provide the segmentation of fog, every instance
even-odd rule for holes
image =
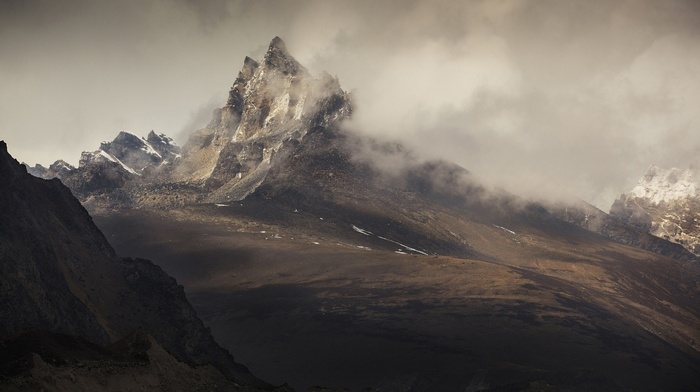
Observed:
[[[260,59],[273,36],[283,37],[291,53],[314,74],[325,71],[338,76],[344,89],[352,91],[357,107],[349,129],[388,140],[397,139],[425,155],[454,161],[480,176],[520,194],[537,196],[556,188],[584,199],[606,210],[617,195],[632,188],[649,165],[686,167],[697,163],[700,143],[700,1],[554,1],[540,0],[486,1],[170,1],[6,0],[0,4],[0,138],[7,141],[11,153],[21,161],[47,165],[60,157],[76,165],[81,151],[96,149],[101,141],[113,139],[121,128],[145,136],[150,129],[173,136],[182,145],[190,132],[207,125],[212,109],[223,104],[246,55]]]

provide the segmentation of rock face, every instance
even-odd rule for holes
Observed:
[[[31,167],[25,164],[27,167],[27,171],[32,175],[36,177],[47,179],[56,178],[61,178],[67,175],[76,168],[63,160],[58,160],[47,168],[39,164],[34,165],[36,166]]]
[[[12,365],[0,369],[0,391],[96,391],[100,390],[163,391],[259,391],[259,389],[239,384],[227,379],[211,365],[193,367],[179,361],[169,353],[151,336],[142,332],[136,332],[107,347],[99,346],[74,336],[38,331],[31,331],[3,341],[3,350],[0,354],[0,363]]]
[[[548,207],[549,211],[558,218],[627,245],[639,248],[683,261],[697,261],[697,256],[679,244],[669,241],[668,238],[660,238],[648,232],[648,230],[618,216],[613,213],[607,214],[587,203],[581,201],[577,203],[560,204]]]
[[[327,74],[315,77],[289,54],[284,43],[279,37],[274,37],[263,59],[259,62],[247,57],[229,92],[229,96],[224,106],[215,110],[208,126],[194,132],[181,150],[168,137],[151,132],[146,139],[123,131],[111,142],[102,144],[97,151],[83,153],[78,168],[56,175],[69,187],[91,212],[129,208],[167,208],[203,202],[219,202],[241,200],[257,189],[269,172],[273,158],[311,133],[336,126],[352,112],[349,96],[341,88],[337,79]],[[37,167],[31,171],[39,177],[50,177],[54,173]]]
[[[311,204],[349,194],[346,198],[350,203],[354,197],[370,197],[369,189],[378,190],[374,181],[380,177],[369,159],[356,152],[360,151],[382,157],[402,151],[401,146],[380,145],[373,141],[339,131],[342,121],[350,117],[352,110],[351,98],[341,88],[338,80],[327,74],[315,77],[288,52],[283,41],[276,36],[270,44],[264,58],[259,62],[247,57],[231,88],[225,106],[215,110],[208,125],[192,134],[179,152],[166,137],[150,133],[145,140],[123,132],[112,143],[105,143],[95,152],[83,154],[79,168],[60,177],[90,212],[107,213],[123,209],[164,209],[202,203],[226,203],[251,197],[264,198],[283,197]],[[644,228],[629,226],[582,202],[579,206],[547,206],[554,216],[623,243],[685,260],[695,257],[674,245],[647,234]],[[404,178],[394,178],[390,188],[398,190],[408,187],[419,193],[429,188],[437,174],[412,164],[412,159],[404,157]],[[445,202],[444,193],[431,196],[440,202]],[[479,187],[470,183],[472,191]]]
[[[697,192],[700,188],[693,169],[682,170],[675,168],[665,170],[655,166],[651,166],[636,187],[616,200],[611,208],[610,214],[625,223],[664,239],[681,245],[694,254],[700,256],[700,196]]]
[[[270,44],[263,60],[259,63],[247,57],[231,89],[225,106],[215,111],[211,122],[207,127],[194,133],[183,148],[183,156],[174,169],[172,179],[178,181],[201,181],[206,191],[205,201],[214,202],[240,200],[255,190],[270,170],[272,158],[292,143],[301,141],[306,135],[320,127],[327,127],[349,116],[351,109],[348,96],[340,87],[338,80],[326,74],[315,78],[289,54],[282,40],[276,36]]]
[[[212,363],[229,378],[266,386],[217,345],[187,300],[182,287],[171,277],[147,260],[119,259],[87,212],[58,179],[44,180],[29,175],[24,167],[11,157],[4,142],[0,142],[0,212],[0,225],[0,338],[29,330],[38,329],[82,337],[100,345],[109,344],[136,330],[147,331],[170,353],[179,360],[192,365]]]

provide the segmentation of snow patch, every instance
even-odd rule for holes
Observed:
[[[381,236],[376,236],[379,238],[386,241],[399,245],[403,248],[410,251],[428,256],[429,255],[425,252],[408,246],[392,240]]]
[[[100,149],[97,154],[112,162],[118,163],[119,164],[127,171],[131,173],[136,175],[140,175],[139,173],[134,170],[112,155]]]
[[[369,236],[374,234],[368,231],[358,227],[354,225],[351,225],[354,231],[355,231],[364,235]]]
[[[163,158],[160,153],[157,152],[145,139],[141,138],[142,143],[143,141],[143,146],[141,147],[141,151],[142,150],[149,154],[149,155],[156,156],[161,159]]]
[[[513,235],[515,235],[517,234],[513,231],[501,226],[493,224],[494,227],[498,228],[507,232]]]

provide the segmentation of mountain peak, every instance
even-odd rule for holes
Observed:
[[[306,68],[301,65],[294,57],[290,55],[286,47],[286,45],[282,39],[276,36],[271,42],[265,55],[263,62],[266,68],[272,70],[276,70],[286,75],[290,74],[294,75],[301,71],[307,73]]]
[[[272,40],[269,46],[268,50],[270,50],[274,48],[285,51],[286,53],[286,45],[282,39],[279,36],[275,36]]]
[[[691,197],[695,196],[698,185],[694,177],[694,173],[692,169],[681,170],[677,168],[673,168],[666,170],[655,165],[651,165],[636,187],[630,193],[638,198],[649,199],[653,204]]]
[[[14,158],[8,153],[7,145],[4,140],[0,140],[0,178],[8,178],[20,175],[27,172],[27,166],[21,164]]]

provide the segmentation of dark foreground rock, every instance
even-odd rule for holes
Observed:
[[[87,212],[58,179],[44,180],[29,175],[24,167],[11,157],[4,142],[0,143],[0,217],[0,339],[30,330],[40,330],[80,337],[99,345],[108,345],[138,330],[147,332],[175,359],[190,366],[212,364],[228,379],[263,388],[271,386],[252,375],[245,367],[237,363],[227,351],[218,346],[187,300],[183,289],[175,280],[149,261],[140,259],[118,258]]]

